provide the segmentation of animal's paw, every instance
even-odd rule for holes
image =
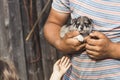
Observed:
[[[73,37],[81,42],[82,42],[84,41],[84,37],[81,35],[79,35],[75,37]]]

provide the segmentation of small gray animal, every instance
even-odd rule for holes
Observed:
[[[60,37],[63,38],[67,32],[73,31],[76,30],[80,32],[80,35],[79,35],[75,37],[73,38],[75,38],[82,42],[84,41],[84,37],[90,34],[93,28],[93,23],[92,19],[89,18],[85,16],[81,16],[76,19],[73,19],[71,24],[70,25],[66,25],[62,26],[62,27],[60,31]]]

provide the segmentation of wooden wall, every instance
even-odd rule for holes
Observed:
[[[48,15],[50,8],[52,0],[4,0],[0,0],[0,57],[5,57],[9,58],[14,62],[19,74],[21,80],[49,80],[50,74],[51,76],[52,68],[54,63],[58,58],[62,56],[59,51],[58,51],[50,45],[49,44],[45,39],[43,35],[43,30],[42,32],[43,27]],[[38,20],[38,23],[35,28],[33,32],[31,38],[30,36],[28,41],[25,40],[27,36],[30,32],[37,20]],[[40,15],[43,9],[47,3],[49,1],[51,1],[41,18]]]

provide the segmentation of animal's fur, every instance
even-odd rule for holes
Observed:
[[[89,35],[89,33],[91,33],[93,27],[92,24],[92,20],[85,16],[81,16],[81,17],[76,18],[78,19],[73,19],[71,24],[69,25],[64,25],[61,29],[60,33],[60,37],[63,38],[67,32],[73,31],[76,30],[80,32],[80,34],[81,35],[74,37],[80,41],[83,41],[85,36]]]

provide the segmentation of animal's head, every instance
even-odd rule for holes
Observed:
[[[93,22],[92,19],[89,18],[85,16],[81,16],[76,19],[73,19],[72,23],[74,26],[73,27],[77,29],[75,30],[77,30],[82,34],[89,34],[92,30],[93,26]]]

